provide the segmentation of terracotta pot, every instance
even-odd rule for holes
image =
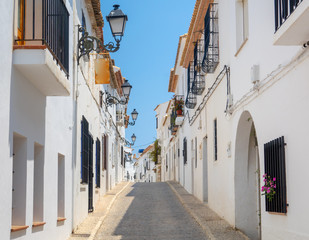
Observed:
[[[178,110],[176,110],[177,115],[182,115],[182,110],[180,109]]]

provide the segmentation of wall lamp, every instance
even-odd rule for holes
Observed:
[[[128,103],[128,101],[132,87],[128,81],[129,80],[125,80],[121,87],[123,95],[120,99],[116,98],[116,97],[111,95],[110,93],[106,91],[105,94],[107,95],[106,100],[107,107],[108,106],[110,106],[114,104],[120,104],[124,105]]]
[[[95,51],[98,53],[106,51],[109,52],[115,52],[119,50],[120,46],[120,42],[124,33],[125,26],[128,19],[127,15],[124,14],[121,9],[119,9],[120,5],[113,5],[114,8],[109,14],[106,18],[109,23],[112,33],[116,43],[110,42],[104,45],[104,43],[98,38],[93,36],[89,36],[89,34],[86,30],[84,26],[79,26],[78,32],[83,34],[82,35],[78,42],[78,64],[81,57],[85,55],[89,56],[90,51]]]
[[[131,146],[129,147],[133,146],[136,140],[136,137],[134,133],[133,134],[131,137],[132,142],[131,144],[128,140],[124,139],[126,147],[127,146]]]
[[[125,124],[131,125],[131,126],[135,125],[135,120],[136,122],[138,115],[138,111],[137,113],[136,109],[134,109],[131,114],[131,115],[133,122],[130,122],[125,119],[124,118]]]

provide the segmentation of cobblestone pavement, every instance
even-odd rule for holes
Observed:
[[[128,240],[187,240],[191,239],[196,240],[201,240],[208,239],[202,229],[183,207],[175,194],[167,183],[132,183],[119,195],[113,205],[96,235],[94,239],[99,240],[119,240],[117,239]]]

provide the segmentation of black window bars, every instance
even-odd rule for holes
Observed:
[[[28,46],[40,44],[41,45],[45,45],[49,50],[53,56],[57,63],[65,73],[68,78],[69,70],[69,13],[67,9],[63,0],[32,0],[32,3],[28,2],[27,3],[25,11],[27,15],[26,14],[25,21],[25,31],[23,35],[23,39],[15,40],[21,42]]]
[[[277,31],[287,19],[294,11],[303,0],[274,0],[275,19],[275,31]]]
[[[190,63],[187,70],[187,98],[186,96],[185,106],[189,109],[194,109],[197,103],[197,99],[195,94],[193,94],[191,90],[192,90],[192,84],[194,80],[194,66],[193,62],[190,62]]]
[[[204,20],[204,56],[202,64],[202,69],[204,73],[213,73],[215,70],[219,62],[219,34],[218,13],[218,4],[216,3],[212,3],[211,5],[210,3]]]

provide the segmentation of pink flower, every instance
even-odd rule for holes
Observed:
[[[267,193],[270,193],[270,189],[267,189]]]
[[[263,176],[265,179],[266,175],[266,174],[264,174]]]
[[[265,182],[268,180],[264,179],[264,183]]]
[[[276,188],[276,184],[272,187]]]
[[[273,181],[276,181],[276,178],[273,178]]]
[[[265,187],[263,186],[262,186],[262,190],[263,192]]]

